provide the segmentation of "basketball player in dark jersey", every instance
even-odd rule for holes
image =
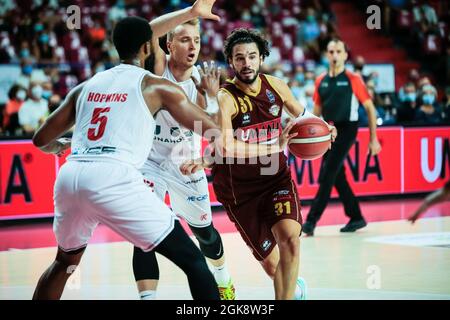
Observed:
[[[224,206],[230,219],[234,222],[242,237],[266,272],[274,281],[275,299],[306,299],[306,285],[302,278],[298,279],[301,225],[302,221],[300,204],[283,149],[279,149],[271,155],[269,161],[258,156],[262,154],[254,151],[256,146],[276,148],[282,132],[281,114],[284,107],[292,117],[313,116],[300,105],[283,80],[268,75],[260,74],[259,70],[264,58],[269,55],[268,43],[256,30],[236,29],[230,34],[225,43],[224,52],[228,62],[235,74],[235,78],[228,81],[219,92],[218,97],[220,109],[219,123],[222,129],[224,149],[228,156],[231,150],[235,152],[233,159],[227,158],[219,162],[216,155],[212,171],[214,189],[218,199]],[[239,150],[240,141],[246,142],[247,150]],[[334,127],[329,126],[334,140],[336,133]]]

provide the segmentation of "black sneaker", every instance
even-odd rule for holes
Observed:
[[[308,236],[313,236],[315,227],[315,223],[309,222],[311,221],[306,221],[302,226],[302,231]]]
[[[341,227],[340,232],[354,232],[359,229],[363,228],[368,225],[364,219],[359,219],[361,220],[351,221],[346,225],[342,228]]]

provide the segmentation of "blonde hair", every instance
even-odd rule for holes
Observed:
[[[200,29],[200,20],[197,18],[188,21],[180,25],[184,25],[186,24],[198,27],[199,31]],[[175,29],[179,26],[176,27],[167,33],[167,41],[172,41],[175,33]]]

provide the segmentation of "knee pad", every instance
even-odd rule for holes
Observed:
[[[214,227],[212,223],[209,226],[201,228],[190,226],[191,229],[198,241],[202,252],[205,256],[213,260],[218,260],[223,256],[224,252],[222,242],[220,235]]]
[[[156,257],[155,251],[144,252],[139,247],[134,247],[133,258],[133,270],[135,281],[144,280],[159,280],[159,270],[158,263]]]

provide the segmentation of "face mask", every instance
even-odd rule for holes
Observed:
[[[22,49],[20,53],[20,56],[23,58],[28,58],[30,55],[30,53],[28,49]]]
[[[310,22],[314,22],[315,20],[315,16],[313,15],[308,15],[307,17],[307,21]]]
[[[377,87],[378,83],[378,78],[372,78],[373,82],[375,87]]]
[[[295,78],[298,82],[303,83],[305,77],[303,73],[297,73],[295,76]]]
[[[42,96],[43,91],[42,87],[38,86],[36,86],[32,88],[31,93],[36,99],[40,99]]]
[[[42,98],[43,98],[47,100],[51,97],[52,93],[52,91],[48,90],[43,90],[42,93]]]
[[[16,97],[17,99],[22,101],[25,100],[26,96],[26,92],[24,90],[20,90],[16,93]]]
[[[49,36],[46,34],[42,34],[39,39],[40,42],[44,44],[47,44],[49,41]]]
[[[43,30],[43,25],[41,24],[37,24],[34,26],[34,30],[37,32],[38,32]]]
[[[329,62],[327,58],[326,57],[322,57],[321,60],[321,64],[328,68],[329,66]]]
[[[354,70],[357,70],[362,71],[363,69],[363,65],[361,65],[355,64],[354,66]]]
[[[244,13],[242,17],[243,21],[250,21],[251,17],[249,13]]]
[[[22,68],[22,72],[26,75],[30,75],[31,74],[33,69],[31,65],[27,65]]]
[[[406,93],[403,98],[404,101],[407,102],[414,102],[416,99],[416,93],[414,92],[409,92],[411,93]]]
[[[435,100],[435,96],[432,94],[425,94],[422,99],[424,104],[431,105],[433,104]]]

